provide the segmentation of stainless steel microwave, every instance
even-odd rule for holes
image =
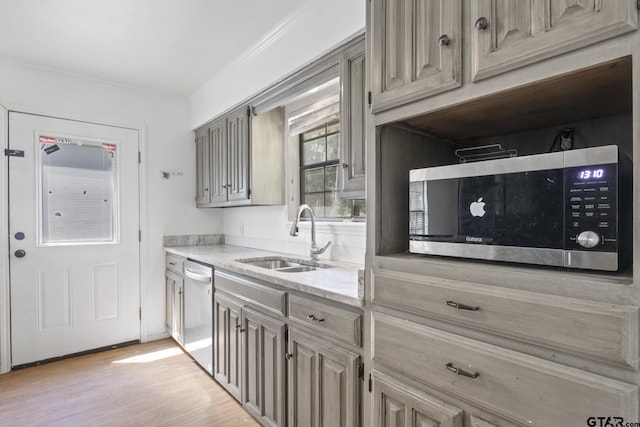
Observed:
[[[621,153],[617,146],[611,145],[576,150],[411,170],[409,189],[409,251],[415,253],[575,268],[614,271],[620,269],[631,246],[631,191],[632,171],[630,160]]]

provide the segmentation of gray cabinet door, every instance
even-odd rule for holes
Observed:
[[[227,156],[228,149],[227,136],[227,128],[226,119],[222,119],[215,122],[209,126],[210,150],[208,161],[210,165],[210,203],[216,203],[225,202],[227,199]]]
[[[462,427],[464,414],[462,410],[403,383],[394,378],[375,370],[373,370],[373,419],[376,427],[402,427],[435,426]],[[485,422],[484,426],[491,426]]]
[[[471,1],[469,24],[477,27],[472,30],[471,44],[472,60],[472,79],[476,81],[591,44],[637,29],[637,0],[604,1],[588,0],[574,1],[552,0],[532,0],[516,2],[493,0]]]
[[[249,125],[250,117],[248,108],[240,108],[227,117],[227,121],[228,157],[226,187],[228,191],[227,194],[228,201],[236,201],[249,199],[249,168],[250,164],[249,147]]]
[[[359,422],[359,384],[357,374],[359,356],[344,349],[330,344],[321,338],[310,335],[296,329],[290,329],[288,348],[288,417],[289,425],[322,427],[327,426],[357,426]]]
[[[358,45],[355,49],[345,52],[341,60],[341,145],[342,177],[341,196],[347,198],[365,198],[366,164],[365,143],[365,59],[364,46]]]
[[[204,206],[210,203],[210,147],[209,128],[207,127],[197,129],[196,134],[196,206]]]
[[[178,343],[182,344],[184,343],[183,330],[183,294],[184,278],[177,276],[171,279],[172,282],[170,286],[173,290],[172,306],[173,310],[172,315],[172,336]]]
[[[461,0],[372,0],[370,31],[373,43],[372,56],[372,111],[378,111],[439,93],[461,85]]]
[[[214,377],[231,395],[240,401],[241,369],[241,358],[242,350],[241,329],[242,325],[241,318],[241,304],[235,300],[215,293],[214,298]]]
[[[166,271],[165,275],[166,281],[166,301],[165,322],[166,330],[174,339],[180,343],[182,343],[182,294],[183,278],[179,275],[170,271]]]
[[[264,425],[271,426],[284,426],[286,417],[285,406],[285,332],[286,326],[283,322],[257,312],[245,306],[242,311],[243,349],[243,367],[242,402],[246,410],[256,418]]]

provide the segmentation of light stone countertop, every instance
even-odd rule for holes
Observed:
[[[223,244],[221,245],[164,247],[166,252],[174,254],[212,265],[216,268],[240,274],[291,289],[303,292],[361,308],[363,304],[364,288],[364,271],[361,265],[320,259],[321,264],[331,265],[333,268],[321,268],[308,272],[294,272],[288,273],[271,270],[236,261],[242,259],[279,256],[295,260],[299,259],[309,261],[308,257]]]

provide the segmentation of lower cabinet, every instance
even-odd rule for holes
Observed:
[[[463,410],[449,403],[443,401],[423,391],[410,386],[395,378],[374,369],[372,373],[373,387],[373,406],[375,427],[417,427],[430,426],[453,427],[497,427],[492,423],[472,414],[465,414]]]
[[[285,339],[286,323],[253,310],[247,307],[242,307],[242,334],[243,351],[242,402],[246,410],[265,425],[270,426],[285,426]]]
[[[183,292],[184,278],[168,270],[165,275],[166,281],[166,316],[165,324],[167,331],[178,343],[183,344]]]
[[[445,427],[461,427],[463,420],[463,411],[455,406],[448,404],[404,384],[394,378],[374,370],[372,374],[373,380],[373,402],[375,427],[414,427],[435,425]]]
[[[330,426],[359,426],[359,402],[360,398],[358,373],[359,356],[345,349],[330,344],[325,340],[292,327],[289,332],[288,351],[288,425],[300,427],[311,426],[315,427]]]
[[[224,296],[220,292],[215,292],[214,297],[214,341],[213,345],[214,355],[214,378],[232,395],[238,400],[242,399],[240,390],[241,382],[241,368],[242,364],[241,357],[242,353],[241,348],[241,312],[242,306],[240,302],[232,298]]]
[[[214,296],[214,377],[229,393],[242,403],[246,410],[265,426],[285,426],[285,338],[286,324],[282,321],[254,310],[239,300],[217,291]]]

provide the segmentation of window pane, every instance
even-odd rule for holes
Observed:
[[[327,204],[326,209],[326,216],[331,217],[351,217],[351,200],[347,199],[343,199],[339,198],[337,191],[332,193],[326,193]]]
[[[309,169],[304,171],[304,192],[320,192],[324,191],[324,168],[320,167],[320,168]]]
[[[40,197],[41,203],[41,244],[117,242],[116,212],[117,204],[117,180],[116,145],[77,140],[69,138],[40,137],[41,145],[40,157],[41,179]]]
[[[335,134],[327,136],[327,160],[334,160],[339,158],[339,134]]]
[[[364,199],[356,199],[358,200],[353,200],[354,205],[353,208],[353,213],[352,213],[354,217],[359,217],[363,218],[366,217],[366,200]]]
[[[326,168],[325,187],[327,191],[332,190],[338,190],[338,165],[334,165],[332,166],[327,166]]]
[[[319,194],[308,194],[304,196],[305,203],[309,205],[313,210],[316,216],[320,216],[321,217],[325,216],[324,209],[324,193]]]
[[[325,138],[320,138],[315,140],[314,140],[303,143],[303,165],[307,165],[326,161],[326,149]]]

